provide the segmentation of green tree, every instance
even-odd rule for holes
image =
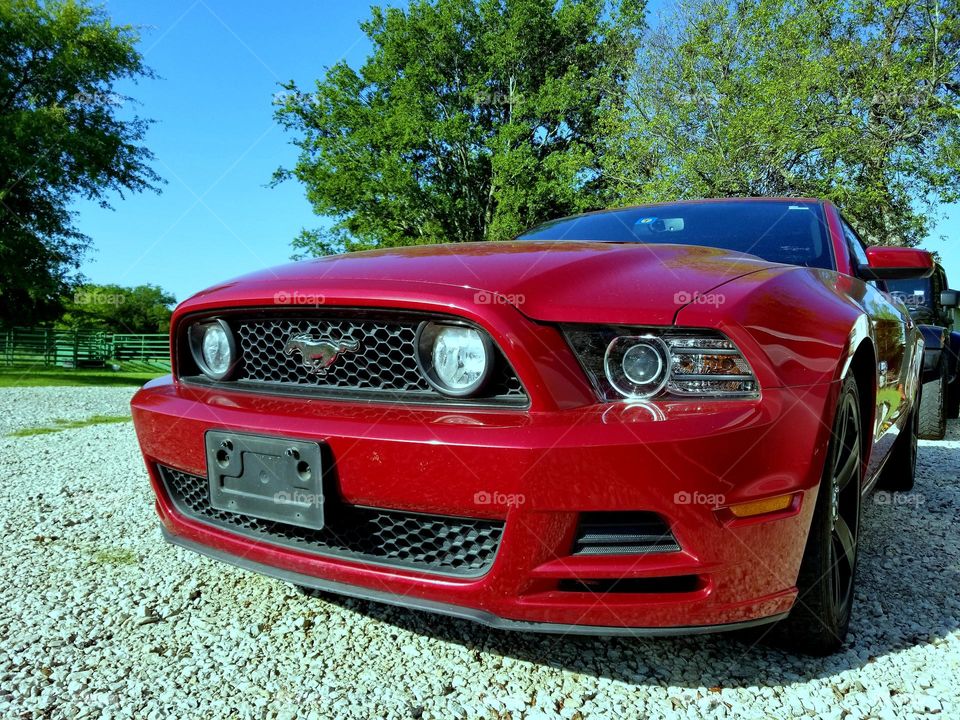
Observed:
[[[139,36],[133,27],[113,25],[103,11],[78,0],[0,0],[0,324],[25,323],[54,316],[59,312],[58,300],[66,290],[89,240],[74,227],[68,203],[78,197],[97,200],[106,207],[109,192],[139,191],[153,187],[158,179],[147,165],[152,156],[141,144],[147,124],[143,119],[121,119],[121,110],[132,100],[114,91],[116,81],[150,76],[136,47]]]
[[[606,189],[599,167],[602,115],[621,105],[642,24],[643,0],[560,0],[414,0],[407,9],[373,7],[371,18],[360,25],[374,46],[372,54],[358,71],[342,62],[331,67],[310,93],[289,83],[276,114],[301,151],[295,167],[276,172],[276,182],[292,177],[303,182],[316,213],[336,219],[332,229],[304,232],[295,242],[296,250],[310,255],[376,247],[441,242],[461,242],[508,237],[540,220],[602,204]]]
[[[955,0],[695,0],[681,3],[670,17],[646,35],[626,114],[609,116],[604,171],[622,202],[689,197],[751,195],[793,195],[826,197],[835,201],[872,242],[913,245],[928,234],[931,212],[937,203],[957,200],[960,184],[960,8]]]
[[[158,286],[146,285],[132,287],[86,284],[76,288],[72,295],[61,300],[66,311],[58,322],[59,326],[69,329],[92,329],[123,333],[163,333],[168,331],[172,305],[176,302],[175,297]]]

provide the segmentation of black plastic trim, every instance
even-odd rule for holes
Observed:
[[[444,408],[525,410],[530,408],[529,396],[463,397],[450,397],[437,394],[393,393],[382,390],[325,390],[285,383],[276,383],[247,380],[214,381],[202,375],[180,377],[178,381],[188,386],[231,392],[249,393],[276,397],[316,399],[386,405],[412,405]]]

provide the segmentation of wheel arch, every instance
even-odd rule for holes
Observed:
[[[960,382],[960,332],[956,331],[952,331],[949,335],[949,345],[948,364],[951,377],[954,382]]]
[[[875,431],[876,401],[878,385],[877,370],[877,356],[872,340],[868,338],[863,338],[850,357],[847,373],[853,377],[857,386],[863,431],[861,439],[863,463],[867,464],[872,446],[872,438]]]
[[[936,379],[940,371],[940,365],[941,359],[944,355],[944,349],[949,348],[949,339],[947,329],[941,326],[925,325],[917,325],[924,341],[923,366],[923,382],[930,382]],[[948,366],[948,379],[951,371]],[[949,366],[949,357],[947,357],[948,364]]]
[[[864,477],[872,448],[876,410],[876,394],[878,385],[876,353],[872,340],[868,337],[860,337],[859,341],[847,356],[847,360],[840,369],[839,377],[835,383],[835,392],[831,393],[831,398],[826,415],[823,421],[828,429],[827,442],[831,441],[831,435],[842,390],[847,378],[852,378],[857,388],[859,409],[861,414],[861,454]],[[825,451],[824,456],[825,463],[829,455]],[[821,469],[821,484],[823,480],[823,470]]]

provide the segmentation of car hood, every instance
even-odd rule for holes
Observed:
[[[584,242],[525,241],[416,246],[361,252],[297,262],[252,273],[202,292],[186,303],[222,302],[227,295],[241,301],[247,291],[259,297],[296,293],[335,296],[345,287],[375,296],[379,290],[403,288],[412,296],[422,290],[436,296],[438,286],[476,293],[477,302],[510,302],[531,319],[543,321],[670,324],[681,307],[727,282],[773,265],[751,255],[695,246]]]

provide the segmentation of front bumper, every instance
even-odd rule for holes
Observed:
[[[599,405],[549,412],[397,407],[262,396],[185,386],[166,378],[147,385],[132,400],[134,420],[157,498],[157,510],[167,535],[178,544],[303,585],[455,615],[502,627],[567,631],[573,626],[588,632],[644,631],[656,634],[734,627],[783,616],[796,600],[795,584],[821,472],[829,422],[821,423],[825,408],[834,406],[835,384],[768,390],[756,401]],[[504,530],[494,562],[482,577],[462,577],[352,560],[265,542],[187,516],[176,509],[157,474],[157,463],[197,475],[206,475],[204,433],[216,429],[324,442],[335,464],[336,494],[349,505],[502,521]],[[626,510],[655,512],[667,522],[682,550],[628,555],[571,555],[581,513]],[[726,505],[795,492],[798,500],[785,512],[748,519],[733,518]],[[697,583],[683,591],[592,589],[610,580],[668,579],[694,576]]]
[[[591,635],[667,636],[686,634],[701,634],[723,631],[741,630],[773,622],[786,617],[788,613],[747,621],[710,626],[698,626],[654,628],[610,627],[517,621],[503,618],[481,610],[412,597],[405,595],[339,583],[238,557],[186,539],[163,530],[164,538],[172,544],[235,566],[307,588],[467,620],[500,630],[525,631],[543,633]]]

